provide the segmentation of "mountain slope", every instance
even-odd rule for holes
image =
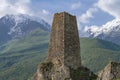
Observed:
[[[115,43],[120,45],[120,19],[115,19],[109,22],[104,25],[100,26],[96,26],[86,27],[85,26],[84,33],[86,33],[87,36],[93,38],[97,38],[105,40],[114,42]]]
[[[50,31],[50,25],[43,20],[41,19],[37,20],[39,19],[36,19],[33,17],[27,15],[21,14],[17,14],[19,15],[7,15],[0,18],[0,44],[4,43],[14,38],[20,38],[20,37],[25,35],[34,30],[35,29],[39,28],[44,30],[46,31]]]
[[[31,77],[35,72],[37,68],[37,65],[46,58],[47,54],[48,47],[49,33],[50,32],[39,29],[37,29],[23,37],[18,40],[18,39],[13,40],[8,43],[1,46],[0,59],[0,80],[27,80],[28,78],[30,79]],[[109,61],[113,60],[116,61],[120,61],[119,57],[120,55],[120,46],[117,45],[113,43],[106,41],[98,39],[82,38],[80,40],[82,61],[83,65],[87,66],[88,67],[93,71],[96,72],[102,69],[107,65]]]
[[[105,65],[106,66],[107,65],[109,61],[120,61],[120,57],[119,59],[120,53],[120,46],[110,42],[98,39],[82,38],[81,41],[81,49],[82,63],[93,71],[95,72],[99,72],[98,71],[103,69]]]
[[[46,31],[40,29],[36,29],[38,30],[35,30],[29,34],[25,36],[19,40],[17,39],[18,40],[13,40],[6,44],[1,47],[0,60],[0,80],[27,80],[31,75],[32,77],[33,70],[34,72],[36,68],[39,63],[42,60],[46,57],[46,53],[48,48],[48,39],[49,33],[50,32]]]

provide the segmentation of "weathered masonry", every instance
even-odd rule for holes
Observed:
[[[73,68],[77,68],[81,65],[80,54],[80,45],[78,31],[77,26],[76,17],[69,14],[65,12],[61,12],[63,13],[56,13],[54,16],[54,18],[52,26],[51,36],[49,46],[49,52],[48,59],[54,63],[56,60],[60,62],[60,63],[70,67]]]

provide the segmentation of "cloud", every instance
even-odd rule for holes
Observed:
[[[3,15],[11,14],[15,15],[20,14],[25,14],[36,17],[43,19],[47,22],[51,24],[51,18],[50,20],[51,16],[50,18],[51,15],[49,11],[45,9],[32,9],[33,5],[30,4],[32,4],[32,0],[0,0],[0,17],[5,16]]]
[[[42,13],[48,15],[50,12],[44,9],[43,8]]]
[[[80,7],[81,5],[81,3],[79,2],[77,3],[75,3],[71,5],[71,9],[74,10]]]
[[[80,23],[89,23],[89,19],[94,17],[93,14],[94,13],[98,10],[97,9],[96,7],[91,7],[93,8],[90,8],[86,11],[87,12],[79,16],[79,19],[78,19]]]
[[[31,16],[39,18],[44,20],[50,24],[52,23],[52,15],[48,10],[45,9],[34,11],[33,12],[32,14],[34,14]]]
[[[100,9],[105,12],[106,12],[116,18],[115,20],[118,19],[120,19],[120,0],[99,0],[96,4],[95,2],[93,9],[92,7],[93,10],[92,11],[90,10],[91,8],[87,10],[85,14],[82,14],[79,18],[79,22],[82,23],[88,23],[90,18],[91,18],[95,17],[93,15],[94,12],[95,14],[96,10]],[[108,21],[107,23],[101,26],[98,26],[96,25],[84,27],[81,29],[80,30],[82,36],[87,36],[90,34],[86,34],[86,31],[90,31],[89,30],[94,33],[97,32],[97,35],[101,29],[106,30],[107,27],[109,31],[110,28],[111,30],[111,25],[112,25],[110,20],[110,22]],[[113,21],[112,23],[114,23]]]
[[[108,13],[116,18],[120,18],[120,0],[99,0],[97,4],[98,7],[102,10]]]
[[[89,23],[90,18],[91,18],[95,17],[92,15],[99,10],[97,9],[100,9],[105,12],[106,12],[111,15],[115,17],[116,18],[120,18],[120,0],[100,0],[92,5],[94,6],[90,8],[86,11],[86,12],[81,15],[80,14],[78,21],[81,23],[85,23],[83,24],[88,23]]]
[[[29,0],[12,0],[14,1],[10,0],[0,0],[0,17],[5,15],[8,14],[16,14],[21,13],[22,14],[26,14],[30,12],[29,5],[31,1]]]

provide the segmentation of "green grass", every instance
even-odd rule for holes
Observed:
[[[81,44],[81,52],[82,62],[84,66],[86,66],[92,70],[92,71],[97,72],[101,70],[111,61],[120,61],[120,57],[119,59],[120,53],[120,46],[117,45],[113,43],[106,41],[98,39],[91,39],[87,38],[83,38],[80,40]]]
[[[44,31],[40,29],[39,29],[32,32],[31,33],[26,35],[19,40],[14,40],[10,41],[7,43],[1,46],[0,51],[0,80],[26,80],[31,78],[36,71],[38,64],[44,60],[47,56],[48,45],[49,39],[49,32]],[[97,39],[81,38],[80,40],[81,50],[82,64],[87,67],[91,69],[92,71],[97,72],[102,69],[107,65],[109,61],[120,61],[119,57],[120,55],[120,46],[117,45],[107,41],[102,41],[104,40]]]
[[[45,59],[47,55],[48,43],[49,37],[49,33],[45,31],[40,30],[36,30],[34,31],[20,39],[21,40],[13,40],[9,42],[8,43],[3,45],[1,48],[2,48],[0,54],[0,80],[26,80],[31,77],[36,70],[37,67],[39,63]]]

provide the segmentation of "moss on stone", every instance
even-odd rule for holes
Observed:
[[[41,69],[44,71],[50,71],[52,69],[53,65],[53,63],[51,62],[44,62],[42,63],[41,63],[40,67],[43,67]]]
[[[77,80],[96,80],[97,76],[95,75],[91,72],[90,71],[90,70],[84,67],[81,67],[79,68],[75,70],[76,69],[71,69],[71,74],[70,74],[72,78],[72,79]]]

